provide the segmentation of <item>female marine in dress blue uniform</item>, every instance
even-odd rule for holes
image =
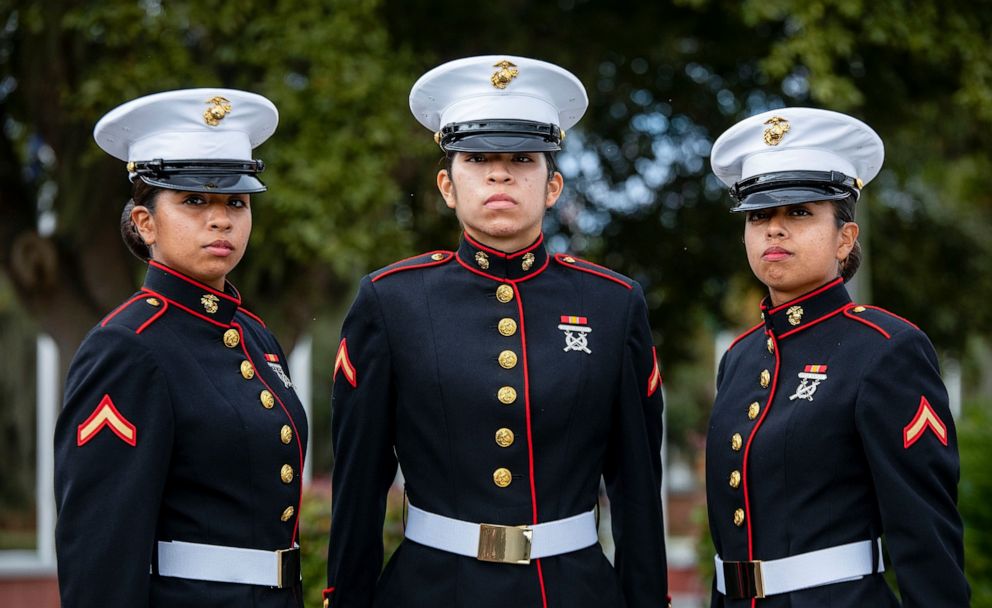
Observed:
[[[365,277],[345,322],[335,367],[333,426],[335,464],[326,604],[334,607],[567,608],[664,608],[668,600],[661,489],[662,386],[640,287],[626,276],[564,254],[549,255],[541,233],[543,215],[561,193],[562,178],[549,163],[564,134],[586,110],[585,90],[574,76],[557,66],[525,58],[494,56],[463,59],[438,67],[415,83],[409,100],[416,118],[435,133],[449,164],[438,174],[438,188],[463,225],[465,235],[457,251],[434,251],[392,265]],[[400,462],[409,500],[406,537],[380,576],[385,501]],[[595,512],[601,475],[607,482],[617,551],[614,569],[598,546]]]
[[[215,607],[248,606],[289,608],[302,606],[297,539],[303,463],[307,437],[307,420],[287,374],[285,353],[260,319],[243,307],[239,293],[225,278],[244,254],[251,228],[250,195],[266,190],[256,176],[263,164],[251,158],[252,149],[273,134],[279,117],[273,104],[259,95],[226,89],[195,89],[162,93],[134,100],[108,113],[95,127],[96,142],[110,154],[128,162],[134,193],[122,216],[122,234],[131,251],[149,263],[143,287],[90,331],[71,364],[55,438],[57,519],[56,542],[61,600],[65,608]]]
[[[863,186],[879,172],[883,155],[882,140],[866,125],[843,114],[807,108],[784,108],[745,119],[720,136],[711,151],[714,171],[729,187],[745,220],[744,241],[751,268],[770,293],[760,306],[763,321],[738,338],[722,358],[708,434],[706,460],[709,523],[717,554],[713,607],[879,607],[900,605],[881,574],[885,567],[894,568],[903,606],[967,607],[969,591],[963,572],[962,524],[956,506],[959,466],[955,431],[935,352],[925,334],[910,322],[880,308],[853,303],[844,285],[854,274],[861,259],[853,208]],[[880,536],[890,560],[882,559]]]

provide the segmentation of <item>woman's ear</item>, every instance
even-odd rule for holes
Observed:
[[[838,261],[844,261],[849,255],[854,247],[858,237],[860,229],[857,223],[853,222],[846,222],[840,229],[840,237],[838,249],[836,255]]]
[[[546,208],[550,208],[555,205],[563,190],[563,178],[560,172],[556,171],[548,182],[546,190],[546,199],[545,204]]]
[[[441,169],[437,175],[437,186],[448,207],[452,209],[456,209],[456,200],[454,184],[449,173],[446,169]]]
[[[156,241],[156,229],[154,216],[147,207],[140,205],[136,205],[131,211],[131,220],[145,244],[150,248]]]

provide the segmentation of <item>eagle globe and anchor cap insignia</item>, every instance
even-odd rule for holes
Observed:
[[[203,112],[203,117],[206,124],[210,126],[217,126],[232,110],[232,103],[227,99],[220,96],[216,96],[204,102],[211,106]]]
[[[828,367],[827,365],[806,365],[803,372],[797,374],[801,381],[794,394],[789,397],[790,401],[797,399],[805,399],[812,402],[814,393],[815,393],[819,384],[827,378],[826,372]]]
[[[218,310],[218,306],[219,298],[213,294],[205,294],[201,297],[200,302],[204,309],[209,314],[215,314]]]
[[[564,331],[565,345],[563,352],[577,351],[591,354],[588,344],[588,334],[593,330],[588,326],[588,322],[586,317],[562,315],[557,329]]]
[[[504,60],[492,66],[498,68],[492,75],[490,79],[493,86],[498,89],[506,89],[510,82],[519,75],[519,71],[516,65],[507,60]]]
[[[788,119],[778,116],[774,116],[763,123],[770,126],[763,131],[763,138],[766,145],[773,146],[777,146],[788,132],[792,129]]]

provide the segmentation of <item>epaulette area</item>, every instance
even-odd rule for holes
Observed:
[[[440,250],[425,253],[398,261],[374,272],[370,274],[371,281],[375,282],[393,274],[416,269],[433,267],[443,265],[451,261],[454,257],[455,252]]]

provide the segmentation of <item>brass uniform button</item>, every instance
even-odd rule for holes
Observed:
[[[260,391],[259,398],[261,403],[265,409],[271,409],[274,407],[275,401],[274,397],[270,391],[266,390]]]
[[[288,425],[283,425],[280,431],[280,438],[282,443],[287,445],[291,443],[293,437],[293,433],[292,428]]]
[[[735,470],[730,473],[729,482],[730,487],[736,489],[740,486],[741,480],[741,472]]]
[[[509,285],[505,284],[501,284],[496,291],[496,296],[498,301],[502,303],[508,303],[513,300],[514,296],[514,292],[513,288]]]
[[[282,522],[287,522],[293,517],[295,513],[295,508],[292,506],[288,506],[282,513],[280,518]]]
[[[759,380],[761,388],[767,388],[770,383],[770,372],[766,369],[761,372]]]
[[[248,380],[252,379],[255,375],[254,369],[252,365],[248,360],[243,360],[240,366],[240,372],[244,379]]]
[[[567,256],[561,259],[567,263],[571,264],[575,263],[576,260],[572,257],[571,256]]]
[[[732,450],[736,452],[741,450],[743,446],[743,441],[742,437],[740,433],[734,433],[731,439],[731,446]]]
[[[513,336],[517,330],[517,323],[511,318],[502,318],[498,324],[498,330],[500,334],[506,337]]]
[[[152,297],[148,297],[150,298],[146,298],[145,302],[149,305],[153,307],[157,307],[161,305],[161,303],[159,299]]]
[[[431,256],[431,260],[438,261],[444,259],[444,254],[438,253],[436,253]]]
[[[760,406],[758,402],[752,402],[749,406],[747,411],[747,415],[750,420],[755,420],[758,416],[760,412]]]
[[[495,435],[495,442],[501,447],[505,448],[511,446],[514,442],[514,434],[509,428],[500,428]]]
[[[505,405],[509,405],[515,402],[517,398],[517,394],[516,390],[512,387],[508,386],[504,386],[499,389],[498,394],[498,400]]]
[[[768,352],[773,354],[774,352],[774,344],[773,339],[769,337],[767,340],[767,348]]]
[[[498,356],[499,365],[505,369],[511,369],[515,367],[517,363],[517,355],[513,351],[505,350],[500,353],[499,358]]]
[[[857,306],[853,308],[853,312],[857,313],[861,313],[865,311],[867,307],[863,306]]]
[[[739,527],[743,526],[745,518],[744,509],[739,508],[735,510],[733,517],[734,524]]]
[[[501,488],[504,488],[510,485],[512,481],[512,476],[509,470],[501,467],[495,470],[493,474],[493,480],[496,485]]]
[[[226,347],[231,348],[235,348],[240,342],[240,335],[236,329],[227,329],[223,335],[223,342]]]
[[[293,467],[285,463],[280,470],[280,478],[284,484],[288,484],[292,482],[294,478],[294,472]]]

